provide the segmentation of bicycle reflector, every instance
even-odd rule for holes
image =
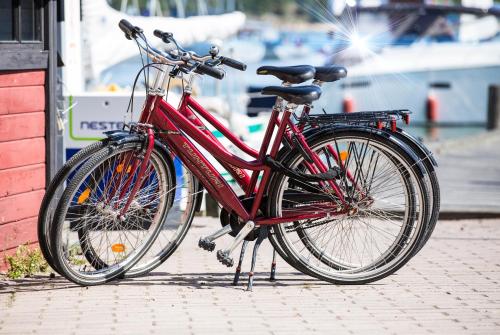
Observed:
[[[348,152],[346,151],[341,151],[339,156],[340,156],[341,161],[345,161],[346,160],[348,156]]]
[[[116,243],[118,244],[114,244],[111,246],[111,250],[116,253],[120,253],[125,251],[125,245],[120,243]]]
[[[122,163],[118,165],[116,169],[117,174],[118,173],[121,173],[123,171],[124,165],[123,163]],[[130,173],[131,169],[131,166],[129,165],[126,171],[126,173]]]
[[[86,188],[80,195],[78,198],[77,202],[78,204],[82,204],[84,202],[89,198],[91,190],[89,189],[91,188]]]
[[[404,114],[403,119],[406,125],[409,125],[410,121],[410,115],[408,114]]]
[[[391,120],[391,130],[392,132],[396,132],[397,128],[396,127],[396,120],[397,119],[393,118]]]

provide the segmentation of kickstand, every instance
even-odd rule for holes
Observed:
[[[248,245],[249,241],[245,240],[244,239],[242,246],[240,254],[239,262],[237,267],[236,270],[233,281],[233,285],[238,285],[240,273],[241,271],[242,262],[244,258],[245,251]]]
[[[277,250],[273,249],[273,254],[271,267],[270,276],[269,280],[271,281],[275,281],[276,279],[276,251]]]
[[[268,235],[268,228],[266,227],[260,227],[259,231],[259,235],[256,241],[254,246],[251,264],[251,269],[249,275],[248,283],[246,291],[252,291],[253,285],[254,269],[255,271],[256,260],[259,247],[262,242]]]

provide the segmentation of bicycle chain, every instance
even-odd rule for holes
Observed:
[[[290,226],[285,227],[285,231],[288,233],[289,232],[293,232],[299,229],[307,229],[312,228],[323,225],[330,222],[337,220],[338,219],[333,219],[329,218],[331,219],[326,219],[322,221],[311,223],[313,224],[307,225],[307,224],[312,222],[305,222],[297,226],[290,227]]]

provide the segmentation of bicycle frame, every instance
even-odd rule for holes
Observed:
[[[178,110],[164,100],[162,94],[158,94],[158,90],[153,90],[147,96],[146,101],[139,120],[140,124],[151,125],[155,130],[155,135],[168,144],[171,150],[200,181],[214,199],[227,209],[234,212],[244,221],[254,220],[255,224],[270,225],[286,222],[325,217],[327,212],[338,211],[338,206],[326,206],[324,211],[315,210],[308,214],[291,214],[281,217],[256,217],[273,171],[270,167],[263,163],[268,151],[271,158],[275,159],[284,136],[288,136],[287,129],[297,131],[297,127],[289,120],[293,110],[287,107],[282,111],[279,103],[273,110],[259,151],[250,148],[192,98],[189,88],[183,93]],[[253,204],[250,210],[246,209],[234,191],[215,168],[201,153],[190,139],[199,144],[216,159],[232,176],[243,190],[246,196],[255,195]],[[195,113],[199,115],[218,130],[234,145],[254,159],[248,161],[237,156],[228,151],[214,136]],[[302,138],[304,148],[314,162],[306,164],[312,173],[318,172],[326,172],[328,169]],[[345,203],[341,192],[334,181],[328,181],[341,201]],[[262,178],[257,188],[258,177],[262,171]],[[278,127],[273,144],[270,140]],[[251,176],[244,170],[252,170]]]

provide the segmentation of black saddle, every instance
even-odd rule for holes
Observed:
[[[347,76],[347,71],[345,67],[339,66],[323,66],[319,67],[315,67],[315,74],[314,79],[317,80],[324,82],[333,82],[343,78]]]
[[[262,66],[257,69],[257,74],[262,75],[273,75],[285,82],[294,84],[298,84],[314,78],[315,73],[315,69],[313,66],[305,65],[298,65],[296,66],[287,66],[283,67],[271,66]]]
[[[288,87],[278,86],[272,86],[264,87],[261,93],[264,95],[273,95],[281,97],[288,102],[300,105],[305,104],[309,104],[316,100],[320,98],[322,92],[319,86],[312,85],[305,86]]]

